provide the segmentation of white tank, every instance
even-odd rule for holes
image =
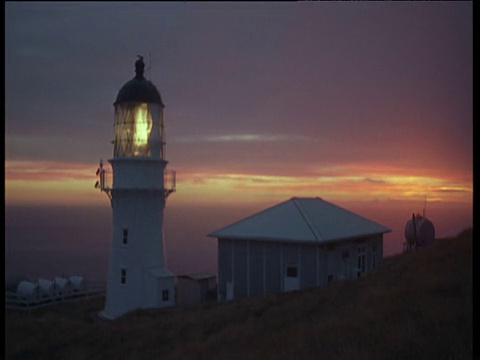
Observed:
[[[16,293],[19,297],[25,300],[37,300],[39,297],[39,289],[37,284],[27,281],[22,281],[18,284]]]
[[[421,247],[429,245],[433,243],[435,239],[435,230],[432,222],[425,217],[418,214],[416,215],[412,214],[412,218],[406,223],[405,230],[405,238],[409,246]]]
[[[49,280],[43,279],[39,279],[37,282],[39,290],[39,293],[40,297],[46,297],[50,298],[54,296],[55,294],[55,286],[54,282]]]
[[[27,280],[27,277],[23,274],[19,272],[15,273],[14,272],[7,269],[6,268],[5,277],[5,289],[7,290],[15,291],[18,285],[21,281]]]
[[[55,277],[54,280],[56,293],[63,296],[71,294],[72,290],[72,285],[69,279],[64,278],[60,277]]]
[[[69,280],[70,280],[72,287],[73,292],[82,292],[86,290],[86,281],[82,276],[74,275],[75,276],[70,276]]]

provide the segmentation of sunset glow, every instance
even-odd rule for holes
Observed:
[[[468,203],[472,201],[472,182],[445,178],[422,176],[414,176],[378,173],[369,173],[364,171],[356,174],[333,176],[275,176],[258,174],[224,173],[177,173],[177,192],[171,201],[182,203],[195,203],[199,204],[220,203],[240,204],[244,203],[272,201],[296,196],[311,197],[324,197],[332,201],[410,200],[417,201],[427,198],[429,202],[461,202]],[[96,179],[94,167],[88,164],[73,165],[65,163],[6,161],[6,201],[10,204],[34,204],[38,203],[82,205],[95,204],[108,206],[107,198],[93,188]]]
[[[5,164],[5,190],[6,204],[11,205],[68,205],[75,206],[108,204],[104,195],[94,188],[96,179],[95,172],[96,168],[90,165],[49,162],[14,161],[7,161]]]
[[[470,183],[461,184],[444,179],[438,179],[402,176],[384,176],[374,180],[366,176],[310,177],[291,177],[283,176],[277,177],[271,176],[236,174],[219,174],[215,175],[199,174],[192,174],[187,178],[183,177],[178,182],[178,201],[184,201],[194,198],[200,202],[247,202],[264,201],[268,199],[282,199],[296,196],[307,197],[324,197],[332,200],[349,201],[394,200],[411,200],[418,201],[426,196],[430,202],[436,201],[449,202],[470,202],[472,197],[472,189]]]

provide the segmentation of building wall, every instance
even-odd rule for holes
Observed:
[[[294,243],[246,240],[218,239],[218,299],[221,301],[281,292],[297,288],[304,289],[324,286],[329,283],[355,278],[381,267],[383,256],[383,234],[364,238],[328,244]],[[359,272],[359,266],[363,270]]]
[[[318,264],[317,258],[318,246],[313,247],[307,246],[299,246],[300,260],[299,272],[300,278],[300,288],[304,289],[308,288],[312,288],[317,286],[317,282],[318,272],[317,268]]]
[[[177,305],[184,305],[197,304],[201,302],[201,288],[198,282],[188,278],[177,277]]]
[[[234,248],[233,259],[233,277],[234,291],[235,297],[242,298],[247,297],[247,283],[249,279],[249,275],[247,272],[247,246],[248,242],[238,241],[234,241],[233,244]]]
[[[264,281],[264,293],[276,293],[281,291],[281,271],[280,273],[281,265],[281,243],[263,243],[264,249],[264,266],[265,270]]]
[[[249,296],[253,296],[262,295],[264,292],[264,248],[263,243],[257,242],[248,242],[248,247],[249,253],[248,257],[249,261],[249,284],[247,294]]]
[[[211,292],[214,291],[216,292],[216,282],[215,277],[213,274],[212,277],[206,278],[192,278],[189,276],[177,276],[177,289],[176,293],[177,297],[176,302],[179,305],[187,305],[198,304],[216,300],[216,298],[212,299]]]
[[[227,281],[231,281],[232,277],[232,269],[233,265],[232,258],[232,240],[225,239],[218,239],[217,244],[217,252],[218,260],[217,258],[218,278],[218,289],[217,287],[219,301],[226,300],[226,294],[227,290],[226,287]]]

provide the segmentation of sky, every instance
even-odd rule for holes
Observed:
[[[43,276],[82,272],[90,278],[105,278],[112,233],[111,210],[108,198],[94,187],[98,163],[113,158],[114,102],[121,87],[134,77],[134,64],[140,54],[146,61],[146,77],[155,84],[163,99],[168,169],[176,171],[177,191],[169,196],[165,213],[167,267],[176,274],[216,271],[216,242],[205,234],[293,197],[320,197],[392,229],[385,237],[384,256],[402,252],[403,228],[413,212],[425,212],[434,224],[437,238],[453,236],[473,223],[473,79],[472,2],[304,2],[116,2],[6,2],[5,7],[5,180],[6,270]]]
[[[473,81],[472,2],[143,2],[6,2],[5,11],[5,206],[91,206],[110,211],[107,197],[94,188],[98,163],[113,158],[113,103],[121,87],[133,77],[137,54],[145,56],[147,78],[156,85],[166,106],[164,112],[168,168],[176,171],[177,191],[167,199],[173,224],[186,214],[178,209],[194,208],[198,217],[207,216],[199,208],[241,207],[245,212],[231,210],[232,217],[217,217],[214,224],[197,224],[202,236],[241,217],[296,196],[321,197],[390,226],[388,218],[395,217],[397,235],[411,212],[421,212],[426,200],[440,236],[456,221],[456,231],[472,225],[473,171]]]

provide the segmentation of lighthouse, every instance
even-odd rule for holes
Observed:
[[[106,301],[103,316],[114,319],[134,309],[167,307],[175,305],[175,276],[166,268],[164,240],[164,212],[167,198],[175,189],[175,173],[166,171],[167,162],[165,158],[165,135],[163,117],[164,106],[159,92],[153,83],[145,78],[143,57],[139,56],[135,64],[135,77],[123,85],[119,91],[114,104],[114,141],[113,158],[109,160],[113,174],[112,185],[106,183],[106,172],[101,160],[97,174],[100,180],[95,185],[108,195],[112,207],[113,231],[106,292]]]

